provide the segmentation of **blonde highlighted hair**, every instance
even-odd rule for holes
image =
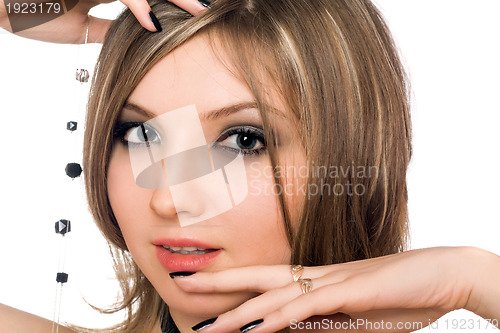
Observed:
[[[113,23],[107,33],[92,81],[85,133],[83,166],[89,207],[98,226],[109,242],[124,297],[111,308],[102,312],[128,311],[127,319],[109,331],[116,332],[148,332],[169,309],[131,258],[108,200],[106,181],[107,168],[113,144],[113,127],[125,101],[146,72],[167,54],[195,35],[205,33],[214,41],[214,52],[223,52],[231,58],[230,66],[252,91],[261,113],[266,137],[273,137],[266,109],[266,96],[262,86],[271,85],[278,91],[292,117],[309,165],[334,166],[343,171],[334,177],[309,173],[306,184],[322,188],[339,184],[359,185],[365,190],[362,195],[349,195],[346,190],[341,194],[308,196],[301,207],[296,229],[292,229],[288,204],[281,193],[279,199],[292,255],[292,263],[306,265],[324,265],[369,258],[395,253],[405,249],[408,229],[406,171],[411,155],[411,135],[408,81],[389,30],[376,7],[369,0],[218,0],[201,16],[194,17],[164,0],[154,0],[149,3],[164,29],[159,33],[151,33],[141,27],[128,8]],[[267,147],[273,167],[278,167],[277,148],[271,141]],[[369,177],[359,177],[356,166],[373,169]],[[275,175],[275,183],[283,180]]]

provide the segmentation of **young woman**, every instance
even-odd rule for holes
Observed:
[[[500,320],[499,290],[495,283],[500,269],[498,256],[473,247],[433,248],[406,252],[407,215],[406,171],[411,154],[407,80],[389,33],[376,8],[369,1],[308,1],[218,0],[203,15],[193,16],[161,0],[150,4],[164,30],[155,34],[144,30],[130,11],[126,11],[109,27],[96,68],[88,109],[84,157],[86,191],[94,219],[114,249],[117,274],[124,294],[116,309],[129,309],[128,319],[110,331],[121,332],[198,331],[209,332],[249,331],[268,332],[305,327],[310,331],[412,331],[419,327],[407,323],[428,324],[451,310],[465,308],[487,319]],[[222,191],[217,186],[179,196],[170,172],[175,167],[182,175],[190,165],[202,163],[192,156],[174,163],[165,156],[154,161],[164,163],[153,173],[167,184],[145,182],[139,175],[150,165],[138,169],[133,156],[162,146],[183,153],[199,133],[210,148],[210,156],[229,155],[229,160],[243,159],[247,189],[243,199],[221,213],[195,219],[222,202]],[[233,195],[235,178],[227,171],[222,182]],[[210,175],[230,164],[211,168]],[[358,320],[377,324],[371,327]],[[199,118],[182,118],[191,114]]]

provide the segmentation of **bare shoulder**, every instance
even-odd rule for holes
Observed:
[[[19,333],[52,333],[52,321],[2,304],[0,304],[0,332]],[[74,331],[68,328],[59,326],[59,332],[64,333],[74,333]]]

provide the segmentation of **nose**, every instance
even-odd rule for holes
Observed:
[[[179,220],[182,219],[195,217],[201,215],[204,209],[200,201],[193,198],[193,195],[186,192],[181,192],[177,191],[174,196],[167,181],[165,165],[162,160],[162,173],[163,181],[166,186],[161,186],[161,188],[154,189],[150,201],[150,208],[160,217],[171,220],[175,219]]]
[[[229,194],[229,186],[226,182],[222,169],[211,172],[200,177],[172,185],[176,181],[167,182],[167,164],[162,160],[163,180],[166,185],[154,190],[151,199],[150,206],[156,213],[165,218],[177,218],[182,227],[204,221],[231,209],[234,205],[232,198]],[[180,177],[168,177],[168,179],[175,178]],[[171,176],[171,169],[168,173]]]
[[[172,220],[176,219],[179,223],[181,219],[197,217],[203,213],[203,208],[197,200],[195,200],[191,197],[183,197],[175,196],[175,201],[168,187],[165,189],[154,189],[150,201],[150,208],[159,216],[165,219]]]

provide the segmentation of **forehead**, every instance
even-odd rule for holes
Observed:
[[[200,113],[228,104],[235,104],[254,100],[253,96],[246,85],[240,80],[236,78],[214,53],[205,35],[199,35],[188,41],[167,55],[152,67],[145,75],[130,95],[128,100],[139,103],[160,114],[188,105],[195,104]],[[224,57],[223,51],[219,57]],[[228,62],[223,58],[224,64]]]

